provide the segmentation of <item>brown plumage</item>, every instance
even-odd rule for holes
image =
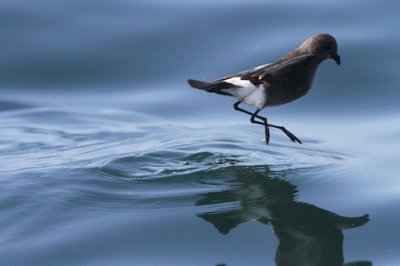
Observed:
[[[311,87],[317,69],[320,63],[331,57],[340,66],[340,57],[337,52],[337,43],[334,37],[325,33],[312,36],[304,41],[300,46],[290,52],[275,63],[263,65],[255,68],[220,78],[210,82],[201,81],[190,79],[188,81],[189,85],[195,88],[219,94],[236,97],[239,101],[235,103],[234,109],[251,115],[251,122],[264,125],[265,129],[265,138],[267,145],[269,141],[269,127],[274,127],[282,130],[292,141],[302,143],[299,139],[283,127],[268,124],[266,118],[258,115],[258,112],[267,106],[274,106],[288,103],[305,95]],[[238,107],[241,102],[257,107],[256,111],[253,113]]]

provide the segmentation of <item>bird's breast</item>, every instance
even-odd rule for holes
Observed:
[[[302,84],[284,83],[272,83],[267,89],[268,98],[267,105],[271,106],[285,104],[297,99],[305,95],[309,90],[311,86],[311,83],[305,82],[299,82]]]
[[[270,84],[267,88],[268,100],[267,105],[273,106],[288,103],[301,97],[305,95],[311,88],[315,73],[316,67],[312,67],[305,66],[305,67],[293,69],[285,78],[278,78],[271,77]]]

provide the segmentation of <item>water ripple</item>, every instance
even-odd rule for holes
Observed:
[[[350,158],[350,154],[321,149],[318,142],[311,142],[301,147],[295,147],[285,139],[279,139],[276,143],[266,147],[261,141],[257,141],[256,135],[251,135],[246,139],[238,137],[231,139],[208,138],[208,135],[215,135],[216,131],[211,133],[209,129],[190,129],[177,126],[166,129],[157,129],[166,135],[177,132],[182,133],[172,141],[166,141],[162,146],[143,143],[147,149],[114,157],[108,160],[99,167],[99,172],[108,176],[130,180],[166,178],[173,175],[180,175],[235,166],[247,166],[266,165],[275,170],[310,168],[336,164]],[[213,131],[228,130],[225,128],[214,128]],[[202,135],[207,141],[199,140]]]
[[[77,115],[70,111],[62,110],[33,110],[2,115],[5,120],[2,127],[0,146],[0,157],[3,163],[0,171],[5,172],[59,168],[86,168],[95,167],[105,176],[130,180],[152,179],[216,169],[234,165],[268,165],[271,169],[302,168],[315,167],[339,163],[350,159],[353,155],[326,148],[322,142],[307,139],[303,145],[295,145],[280,135],[273,135],[273,142],[267,147],[260,139],[260,132],[245,125],[229,125],[209,127],[191,127],[179,125],[163,124],[152,125],[141,122],[131,123],[130,121],[147,121],[144,115],[115,112],[101,112],[95,110]],[[56,121],[69,121],[66,125],[61,125]],[[10,116],[13,123],[7,123]],[[36,123],[39,119],[42,123]]]

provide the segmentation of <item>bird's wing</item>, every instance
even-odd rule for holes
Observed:
[[[248,79],[252,79],[257,78],[260,80],[268,81],[273,80],[284,80],[296,76],[296,73],[303,73],[303,69],[307,68],[309,62],[315,58],[315,55],[311,54],[306,54],[298,56],[286,60],[280,61],[266,68],[263,68],[256,71],[248,76],[242,78]]]
[[[274,65],[272,64],[266,64],[247,70],[240,72],[227,76],[222,77],[214,81],[217,82],[223,81],[225,80],[236,77],[239,77],[244,80],[250,80],[251,82],[251,75],[252,75],[262,69],[267,69],[268,67]]]
[[[296,71],[299,67],[304,66],[310,60],[314,58],[314,54],[306,54],[298,56],[285,60],[281,60],[276,63],[262,65],[252,69],[243,71],[232,75],[223,77],[216,80],[217,81],[223,81],[235,77],[239,77],[243,80],[248,80],[254,84],[254,85],[258,85],[266,81],[268,82],[271,78],[274,79],[278,79],[287,78],[290,72]]]

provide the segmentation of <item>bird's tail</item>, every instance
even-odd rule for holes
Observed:
[[[207,90],[215,86],[215,83],[206,82],[197,80],[189,79],[187,81],[190,86],[194,88],[205,90]]]
[[[187,81],[188,83],[191,87],[203,90],[214,93],[226,95],[232,95],[223,90],[225,89],[228,89],[233,87],[233,85],[229,83],[221,81],[211,82],[206,82],[197,80],[189,79]]]

